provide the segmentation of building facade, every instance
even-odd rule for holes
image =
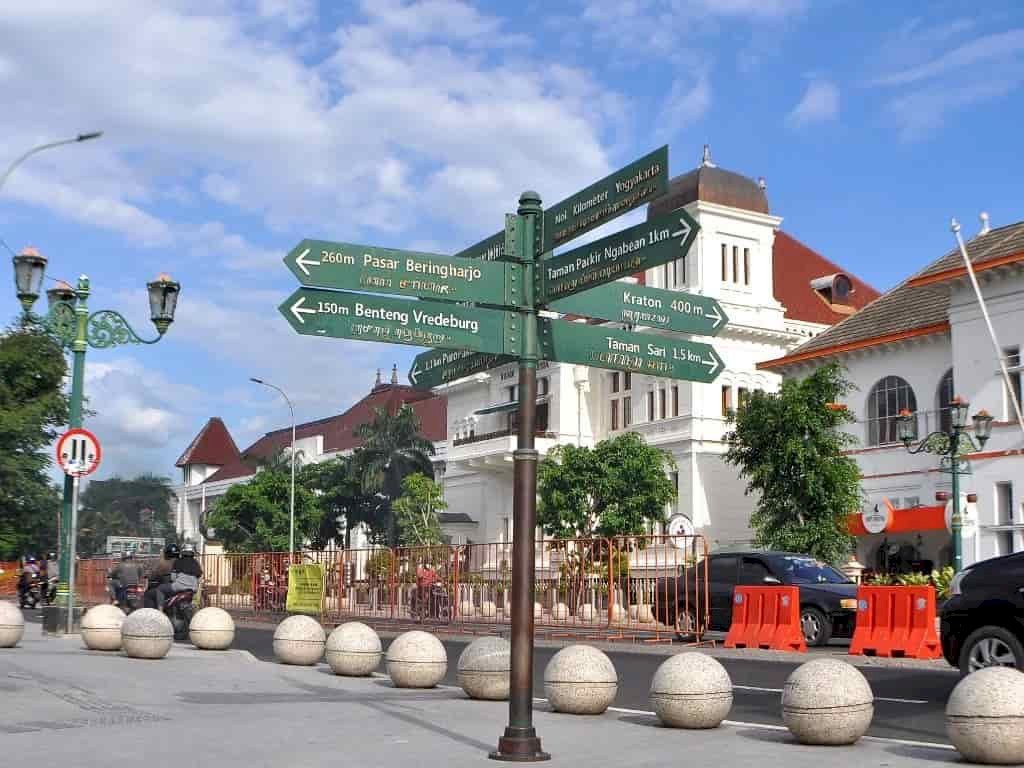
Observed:
[[[714,166],[706,149],[701,166],[671,181],[667,194],[649,205],[648,219],[683,207],[701,226],[691,252],[682,259],[630,278],[649,286],[717,298],[730,320],[713,344],[726,366],[713,384],[701,384],[557,363],[542,363],[538,371],[537,449],[543,455],[560,443],[588,445],[631,429],[672,455],[678,468],[673,475],[679,499],[668,513],[668,532],[704,534],[712,547],[741,546],[751,541],[748,522],[753,505],[734,469],[723,461],[729,413],[754,390],[775,391],[781,380],[779,372],[759,368],[760,362],[781,357],[877,298],[878,292],[779,229],[782,219],[770,212],[764,184]],[[457,514],[462,522],[445,529],[454,542],[481,541],[509,542],[512,534],[512,454],[516,446],[517,366],[511,364],[440,387],[448,402],[445,495],[449,514]]]
[[[951,491],[951,475],[940,471],[940,457],[925,453],[910,456],[897,437],[896,419],[903,408],[916,414],[919,436],[950,429],[950,400],[957,394],[970,402],[970,414],[984,409],[996,418],[990,439],[983,449],[966,456],[970,474],[960,476],[961,501],[968,513],[964,529],[963,564],[1024,550],[1024,432],[1017,422],[1010,392],[1021,398],[1020,350],[1024,342],[1024,222],[989,231],[987,226],[966,244],[995,332],[1010,369],[1010,387],[1005,384],[988,330],[958,249],[954,249],[891,290],[857,314],[812,339],[788,355],[762,363],[760,370],[799,378],[830,361],[840,361],[855,387],[845,403],[857,419],[849,428],[858,445],[851,453],[861,467],[864,499],[861,519],[852,525],[858,536],[857,556],[861,563],[874,570],[926,569],[951,563],[950,505],[936,501],[936,491]],[[966,493],[978,494],[976,504],[967,504]]]

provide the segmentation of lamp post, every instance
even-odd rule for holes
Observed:
[[[283,397],[289,408],[291,419],[291,443],[290,458],[291,470],[289,528],[289,549],[290,561],[293,557],[295,549],[294,540],[295,508],[295,444],[296,434],[295,415],[293,405],[284,390],[277,386],[251,376],[251,382],[276,390]]]
[[[978,412],[972,417],[975,439],[966,433],[969,403],[958,396],[950,402],[950,431],[933,431],[915,447],[911,447],[918,437],[917,415],[903,409],[897,419],[897,435],[910,454],[925,452],[947,458],[952,479],[952,507],[951,524],[953,551],[953,567],[955,572],[962,571],[962,517],[960,500],[959,476],[961,472],[959,464],[960,456],[969,451],[982,448],[990,437],[993,417],[983,410]]]
[[[46,292],[49,306],[46,316],[37,318],[59,341],[64,349],[70,349],[73,355],[69,417],[69,428],[82,427],[83,391],[86,350],[90,347],[104,349],[131,344],[153,344],[161,340],[174,318],[180,285],[164,273],[147,285],[152,321],[159,335],[149,340],[139,337],[120,313],[112,310],[101,310],[89,313],[88,300],[91,291],[89,277],[81,275],[74,288],[62,281]],[[27,247],[13,258],[17,296],[23,308],[25,321],[32,319],[32,308],[39,295],[48,259],[33,248]],[[76,534],[71,524],[73,487],[72,478],[65,477],[59,537],[60,541],[59,576],[57,608],[64,610],[68,607],[71,541]],[[65,626],[57,615],[55,625],[49,620],[43,624],[48,628]]]
[[[42,144],[32,148],[16,158],[8,167],[0,179],[0,190],[8,178],[21,163],[34,154],[53,148],[69,144],[82,142],[98,138],[102,136],[102,131],[98,131],[79,134],[72,138]]]

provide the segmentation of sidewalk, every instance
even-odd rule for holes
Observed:
[[[257,662],[244,652],[204,653],[179,645],[162,661],[144,661],[83,650],[79,638],[42,639],[30,629],[20,648],[0,650],[0,743],[7,763],[45,760],[85,768],[115,767],[178,768],[192,761],[221,768],[308,768],[339,765],[398,766],[422,765],[483,766],[503,729],[508,711],[505,702],[471,702],[459,689],[445,688],[423,691],[396,690],[385,678],[352,679],[335,677],[326,666],[302,668]],[[817,768],[826,760],[835,768],[927,766],[959,760],[953,750],[871,739],[849,748],[814,748],[797,745],[784,730],[738,724],[701,732],[660,728],[649,714],[621,711],[585,718],[550,713],[541,702],[534,718],[538,732],[557,765],[594,767],[608,765],[663,766],[676,762],[717,764],[723,768],[756,764],[761,768]]]

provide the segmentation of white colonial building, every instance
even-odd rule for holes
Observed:
[[[978,494],[964,530],[964,564],[1024,549],[1024,440],[1012,406],[1010,390],[1021,397],[1020,349],[1024,342],[1024,222],[989,231],[987,225],[966,246],[1011,375],[1010,387],[1005,386],[990,335],[958,249],[953,249],[845,321],[820,334],[791,353],[761,364],[760,371],[800,377],[829,361],[841,361],[856,389],[845,402],[858,419],[851,429],[859,447],[852,451],[863,473],[864,511],[869,527],[885,526],[879,533],[868,533],[862,524],[855,524],[859,536],[858,559],[871,569],[905,568],[917,561],[924,568],[951,562],[951,538],[947,529],[948,505],[936,503],[936,491],[951,491],[951,475],[939,471],[940,458],[926,453],[910,456],[897,438],[896,419],[903,408],[917,414],[919,436],[950,428],[949,403],[955,393],[970,402],[969,414],[984,409],[995,417],[991,438],[984,448],[966,457],[971,474],[960,476],[961,492]]]
[[[677,464],[678,502],[670,512],[670,532],[696,532],[706,535],[712,547],[743,545],[751,539],[748,522],[753,505],[734,469],[723,461],[728,414],[754,390],[775,391],[782,379],[778,371],[759,368],[759,362],[782,357],[878,297],[876,291],[779,229],[783,219],[770,212],[764,184],[714,166],[707,151],[700,167],[672,180],[667,194],[649,206],[648,219],[683,207],[702,227],[687,257],[632,278],[651,287],[690,292],[718,299],[730,320],[713,344],[726,366],[713,384],[700,384],[556,363],[542,364],[538,372],[537,448],[542,455],[559,443],[589,444],[631,429],[672,454]],[[460,515],[461,525],[445,527],[455,541],[509,541],[512,529],[512,454],[516,446],[517,366],[509,365],[438,388],[448,399],[445,492],[449,514]]]

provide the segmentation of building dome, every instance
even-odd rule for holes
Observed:
[[[648,219],[658,216],[699,200],[711,203],[765,214],[769,214],[769,204],[762,184],[739,174],[719,168],[712,163],[709,148],[705,144],[703,160],[699,167],[670,181],[667,193],[648,205]]]

